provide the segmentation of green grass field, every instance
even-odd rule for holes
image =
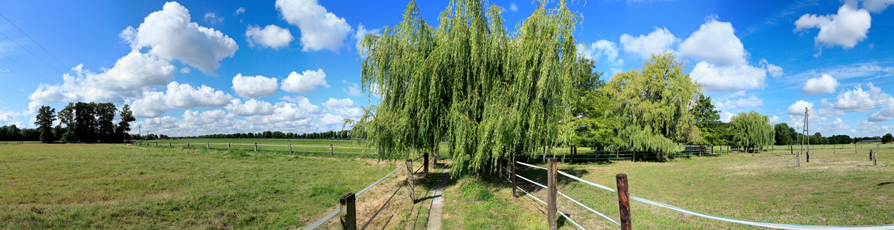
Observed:
[[[626,161],[577,164],[559,164],[560,170],[612,188],[616,187],[615,174],[628,173],[631,195],[666,203],[698,212],[721,216],[766,222],[817,225],[867,225],[894,224],[894,196],[894,145],[883,145],[880,150],[878,166],[873,166],[868,157],[869,145],[863,146],[855,153],[852,145],[847,149],[814,149],[811,154],[811,162],[807,163],[802,155],[802,167],[796,167],[795,156],[789,154],[789,149],[755,153],[740,153],[710,157],[698,157],[667,162],[634,162]],[[634,228],[651,229],[753,229],[754,227],[711,220],[631,201]],[[617,195],[561,176],[558,190],[617,220],[618,216]],[[559,210],[570,213],[574,219],[588,228],[614,228],[613,224],[559,197]],[[538,221],[545,225],[546,219],[542,206],[531,198],[522,197],[519,204],[507,203],[507,210],[524,209]],[[445,222],[467,222],[462,219],[481,215],[474,208],[461,203],[451,203],[458,206],[457,210],[470,210],[453,215],[454,219],[444,219]],[[546,184],[546,171],[519,166],[519,174]],[[493,194],[504,197],[511,193],[508,183],[500,181],[489,185]],[[543,199],[547,196],[542,189],[530,188],[534,194]],[[519,228],[512,223],[497,223],[495,228]],[[576,227],[565,221],[563,228],[572,229]]]
[[[170,228],[174,229],[193,228],[250,228],[277,229],[302,227],[314,221],[336,205],[338,198],[349,192],[355,192],[380,178],[395,168],[394,163],[365,160],[309,158],[263,152],[190,150],[169,149],[97,144],[67,144],[35,145],[0,145],[0,213],[0,229],[83,228],[118,229]]]

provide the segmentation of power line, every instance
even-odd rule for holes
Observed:
[[[52,82],[57,83],[56,81],[51,80],[40,74],[29,68],[14,60],[9,57],[4,55],[1,53],[0,52],[0,56],[2,56],[29,70],[39,76],[47,80]]]
[[[57,58],[53,55],[41,45],[37,42],[21,29],[18,27],[7,18],[4,15],[0,14],[0,17],[2,17],[26,36],[41,48],[58,62],[65,68],[69,68],[68,66],[64,64]]]
[[[0,32],[0,35],[2,35],[26,51],[31,54],[38,59],[60,74],[64,74],[58,70],[36,55],[32,52],[15,41],[8,36]]]

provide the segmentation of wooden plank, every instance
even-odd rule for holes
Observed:
[[[630,213],[629,196],[627,176],[626,174],[616,174],[617,191],[619,203],[620,215],[620,222],[622,230],[632,230],[632,225]]]
[[[549,158],[548,167],[548,182],[547,201],[548,205],[547,212],[547,216],[550,230],[555,230],[558,228],[557,221],[557,205],[556,201],[557,191],[557,158]]]

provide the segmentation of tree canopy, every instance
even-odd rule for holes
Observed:
[[[517,26],[516,32],[510,34],[503,25],[502,14],[504,8],[494,5],[487,7],[479,0],[460,1],[453,0],[440,15],[437,28],[427,25],[414,2],[410,2],[400,23],[394,27],[384,27],[379,35],[368,35],[360,41],[360,53],[364,56],[361,74],[364,90],[377,92],[381,97],[381,102],[367,109],[365,115],[354,124],[352,133],[380,149],[380,158],[396,158],[404,156],[412,149],[426,151],[437,147],[441,139],[448,140],[455,167],[454,176],[466,169],[477,169],[496,161],[497,157],[510,153],[534,154],[545,151],[559,140],[562,119],[569,118],[573,77],[579,67],[575,40],[572,34],[579,21],[579,15],[570,11],[564,1],[558,1],[552,9],[545,8],[547,1],[540,1],[536,10]]]
[[[55,141],[55,137],[52,132],[52,123],[56,120],[55,109],[48,106],[42,106],[39,110],[34,124],[37,126],[40,131],[40,141],[44,143],[51,143]]]
[[[756,147],[770,145],[775,142],[775,130],[773,126],[769,124],[769,117],[765,116],[753,111],[747,113],[742,112],[737,115],[732,117],[730,122],[729,131],[732,136],[732,145],[737,146],[748,147],[752,149]]]
[[[691,111],[696,103],[696,94],[701,89],[700,85],[693,83],[688,74],[683,74],[683,63],[676,60],[674,55],[670,53],[665,53],[654,55],[648,60],[644,62],[641,70],[632,70],[615,74],[609,83],[603,88],[612,100],[612,111],[621,124],[618,135],[621,140],[620,147],[636,151],[669,152],[676,148],[675,142],[685,142],[696,143],[701,142],[701,132],[695,125],[695,117]]]

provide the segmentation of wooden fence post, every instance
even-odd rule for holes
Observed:
[[[156,147],[158,147],[158,142],[155,142]]]
[[[626,174],[616,174],[617,192],[619,201],[620,217],[621,230],[632,230],[632,225],[630,213],[629,198],[628,183]]]
[[[549,227],[552,230],[556,230],[558,226],[557,225],[557,217],[556,219],[557,209],[556,199],[557,193],[557,158],[549,158],[548,167],[548,183],[547,200],[548,206],[547,210]]]
[[[257,152],[258,151],[257,142],[254,142],[254,151]]]
[[[800,154],[801,152],[799,151],[796,157],[797,163],[797,167],[800,167],[801,166],[800,161]]]
[[[405,164],[407,169],[407,178],[408,190],[409,196],[412,202],[415,203],[413,184],[413,183],[412,160],[408,159]]]
[[[334,156],[333,153],[333,144],[330,144],[329,149],[330,155]]]
[[[190,145],[188,141],[187,144],[187,148],[190,148]]]
[[[511,166],[511,176],[512,190],[512,194],[515,202],[517,203],[518,199],[517,192],[516,193],[517,188],[516,175],[515,157],[514,153],[510,159],[512,161],[510,162]]]
[[[424,174],[423,173],[424,177],[426,175],[429,173],[429,165],[428,167],[429,161],[429,153],[427,152],[425,152],[423,158],[424,158],[422,164],[423,162]]]
[[[354,193],[349,193],[344,196],[340,198],[341,210],[341,217],[340,219],[343,229],[352,230],[357,230],[356,223],[356,206],[355,204],[356,198]]]
[[[229,151],[231,148],[231,146],[229,142],[227,144],[227,150]]]
[[[290,155],[292,153],[292,149],[291,144],[288,144],[289,150]]]
[[[170,142],[169,144],[169,148],[172,148],[172,144]]]
[[[206,142],[206,149],[210,149],[210,142]]]
[[[878,151],[877,150],[873,152],[873,164],[874,166],[877,165],[877,155]]]
[[[795,154],[793,152],[793,148],[794,147],[790,146],[790,154],[794,155],[792,154]]]

